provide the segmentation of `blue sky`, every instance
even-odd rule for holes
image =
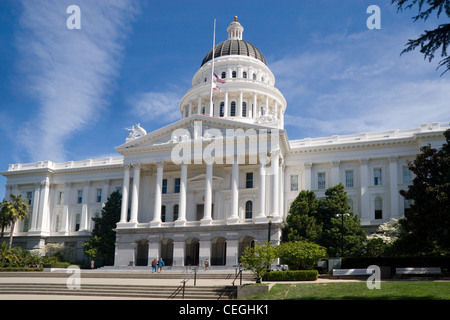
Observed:
[[[128,132],[123,129],[139,122],[149,132],[179,119],[178,102],[191,85],[192,78],[212,44],[213,19],[217,20],[216,42],[227,40],[226,28],[236,15],[245,29],[243,37],[261,50],[276,78],[276,86],[285,96],[288,104],[285,119],[285,128],[290,139],[412,128],[418,127],[421,123],[450,121],[450,74],[440,77],[441,71],[436,71],[437,61],[426,62],[418,51],[399,56],[408,39],[416,38],[426,29],[431,29],[446,19],[412,22],[411,17],[416,13],[415,9],[399,13],[389,0],[323,0],[309,1],[287,0],[203,1],[71,0],[0,0],[0,28],[0,171],[6,171],[9,164],[51,160],[57,162],[119,155],[113,149],[124,142]],[[66,28],[67,6],[77,4],[81,10],[81,30],[70,30]],[[378,5],[381,9],[381,29],[369,30],[366,25],[368,5]],[[6,179],[0,176],[0,199],[4,197]]]

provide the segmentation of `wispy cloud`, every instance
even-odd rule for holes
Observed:
[[[301,53],[288,55],[270,65],[277,79],[277,86],[284,94],[288,102],[285,124],[293,138],[312,137],[327,135],[411,128],[416,127],[421,123],[427,122],[450,121],[450,79],[443,77],[416,52],[407,55],[399,56],[408,33],[397,29],[395,33],[385,32],[376,33],[368,31],[336,37],[334,44],[329,46],[333,39],[327,36],[326,43],[308,48]]]
[[[172,91],[162,92],[153,92],[151,91],[138,94],[135,98],[130,99],[129,103],[132,106],[131,113],[143,121],[154,122],[162,124],[166,124],[180,119],[179,103],[183,93],[176,89]]]
[[[23,9],[16,41],[20,54],[20,68],[24,77],[25,89],[36,101],[36,108],[30,118],[23,126],[23,131],[18,139],[29,156],[28,160],[33,161],[44,160],[65,161],[65,143],[72,135],[88,125],[92,125],[108,105],[108,97],[114,84],[114,80],[118,75],[123,47],[123,41],[130,29],[130,23],[139,11],[135,1],[125,0],[94,1],[80,0],[76,3],[81,8],[81,30],[68,30],[65,23],[69,15],[66,10],[74,1],[56,0],[44,1],[22,0]]]

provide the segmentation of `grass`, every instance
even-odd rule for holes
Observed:
[[[275,284],[268,293],[257,295],[247,299],[256,300],[450,300],[450,281],[441,282],[435,281],[391,281],[381,282],[381,289],[368,289],[365,280],[361,282],[346,282],[324,283]]]

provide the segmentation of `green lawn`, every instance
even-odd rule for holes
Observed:
[[[361,299],[366,300],[370,299],[375,300],[406,300],[410,299],[429,300],[450,300],[450,282],[422,281],[393,281],[381,282],[381,289],[377,289],[369,290],[366,285],[366,282],[346,282],[322,283],[275,284],[269,292],[252,297],[249,299],[268,300],[298,300],[302,299],[309,300],[344,300]]]

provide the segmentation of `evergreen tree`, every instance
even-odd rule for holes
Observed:
[[[112,192],[102,210],[102,216],[92,218],[95,224],[90,240],[83,244],[83,249],[86,255],[92,258],[102,259],[104,265],[112,265],[114,262],[116,235],[115,228],[120,219],[122,197],[120,191]]]
[[[421,152],[414,161],[408,164],[409,169],[416,175],[407,191],[401,189],[400,194],[404,196],[406,200],[413,200],[410,209],[400,221],[400,223],[404,230],[401,238],[397,246],[403,248],[408,253],[427,255],[442,254],[450,255],[450,150],[450,129],[444,133],[446,142],[441,149],[434,149],[429,145],[421,148]]]

